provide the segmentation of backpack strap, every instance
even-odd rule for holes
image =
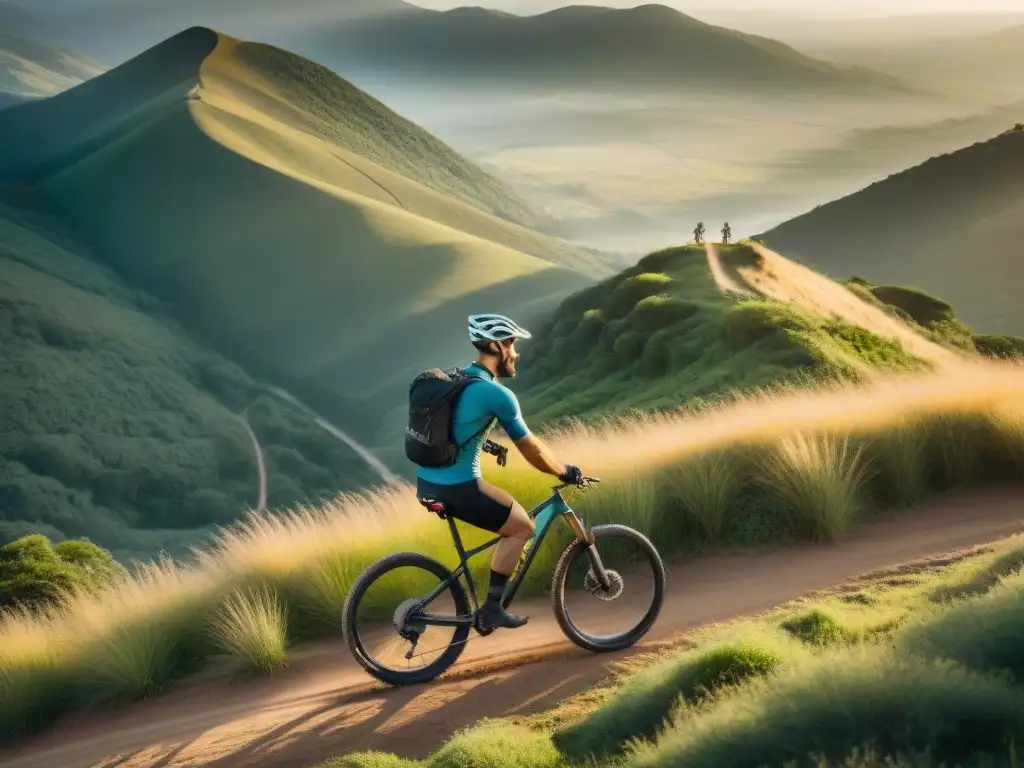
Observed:
[[[458,376],[464,382],[457,395],[453,400],[452,413],[454,413],[455,402],[465,389],[477,381],[486,381],[488,380],[474,373],[469,372],[467,369],[455,368],[459,372]],[[458,451],[460,450],[492,427],[495,420],[493,416],[483,427],[464,441],[457,444]],[[469,379],[469,381],[464,380]]]

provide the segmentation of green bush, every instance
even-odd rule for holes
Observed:
[[[57,604],[70,590],[79,589],[94,593],[110,585],[111,580],[126,574],[125,570],[115,561],[109,552],[86,540],[65,541],[54,546],[47,537],[40,535],[29,535],[0,547],[0,608],[20,608],[38,609]]]
[[[923,327],[927,327],[934,323],[955,319],[955,310],[950,304],[927,293],[918,289],[902,286],[885,285],[871,287],[871,292],[881,301],[904,311],[917,323]]]
[[[785,631],[809,645],[821,647],[850,642],[855,636],[848,630],[835,618],[820,610],[815,609],[795,616],[782,622],[779,626]]]
[[[978,353],[987,357],[1006,358],[1013,358],[1024,357],[1024,338],[1008,335],[974,335],[973,340],[974,347]]]
[[[750,643],[741,643],[734,645],[725,645],[696,653],[688,651],[679,657],[662,662],[633,677],[602,707],[583,720],[554,734],[553,741],[560,750],[575,761],[582,761],[592,756],[599,758],[621,753],[630,740],[653,737],[669,715],[679,699],[692,703],[703,700],[722,687],[737,684],[751,677],[771,675],[783,661],[773,649]]]
[[[672,278],[663,273],[644,273],[626,278],[619,283],[611,294],[607,304],[608,316],[614,320],[628,315],[641,300],[665,292],[672,285]]]
[[[946,665],[897,660],[887,654],[861,655],[850,653],[844,658],[824,658],[815,671],[802,670],[765,684],[756,680],[706,706],[687,707],[655,747],[641,749],[629,768],[684,765],[688,768],[709,768],[780,765],[816,754],[834,762],[846,758],[853,749],[872,743],[881,754],[915,754],[929,748],[951,765],[980,753],[1005,754],[1008,738],[1024,739],[1024,697],[1004,682]]]
[[[975,670],[996,674],[1009,674],[1018,685],[1024,684],[1024,655],[1020,652],[1024,641],[1024,578],[1018,576],[1003,585],[993,588],[985,596],[964,602],[926,621],[904,631],[901,642],[904,648],[932,657],[951,659]],[[1016,565],[1019,561],[1014,558],[1011,562]]]

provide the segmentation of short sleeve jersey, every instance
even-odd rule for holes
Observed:
[[[499,424],[512,440],[517,441],[527,436],[530,432],[523,418],[518,400],[513,392],[496,381],[489,370],[475,362],[465,370],[484,380],[473,382],[464,388],[456,404],[452,418],[452,439],[461,446],[453,465],[440,468],[417,467],[416,473],[418,478],[440,485],[453,485],[481,478],[480,459],[482,446],[495,423]]]

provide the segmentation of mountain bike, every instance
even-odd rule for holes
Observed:
[[[427,682],[439,676],[461,656],[472,630],[485,637],[495,630],[482,625],[469,560],[497,544],[500,536],[466,552],[453,517],[446,515],[446,505],[431,498],[419,498],[421,505],[448,522],[460,563],[453,571],[435,559],[412,551],[387,556],[366,568],[353,584],[343,607],[342,630],[348,647],[359,664],[376,679],[395,686]],[[593,652],[612,652],[632,646],[649,631],[664,604],[665,570],[660,555],[650,541],[638,531],[619,524],[598,525],[588,530],[560,493],[571,485],[567,483],[552,487],[552,495],[528,512],[535,521],[535,533],[527,542],[500,601],[505,609],[512,603],[556,517],[564,519],[575,538],[563,551],[554,569],[551,584],[553,610],[560,629],[575,645]],[[627,583],[651,586],[650,602],[643,605],[639,619],[622,631],[610,635],[584,631],[579,625],[587,611],[574,618],[566,603],[569,597],[587,594],[604,603],[613,603],[623,596]],[[394,668],[370,652],[368,642],[381,635],[394,641],[396,637],[411,646],[403,656],[406,668]],[[433,651],[416,652],[429,627],[452,630],[451,639],[437,643],[438,658],[418,668],[411,668],[412,660]],[[367,597],[371,588],[405,567],[413,572],[384,591],[385,596],[403,599],[393,611],[380,607],[381,600]],[[632,545],[638,552],[620,568],[609,568],[607,562]],[[366,633],[359,630],[357,615],[364,601],[371,621]],[[585,570],[580,591],[566,588],[570,576]],[[427,607],[446,594],[451,610],[443,613]],[[585,489],[600,480],[586,476],[578,485]],[[630,606],[624,603],[614,605],[616,617],[623,615]],[[598,545],[609,545],[603,557],[598,551]],[[427,583],[433,577],[440,582],[431,589]]]

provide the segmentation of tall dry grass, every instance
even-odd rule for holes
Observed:
[[[674,414],[609,423],[601,429],[576,426],[549,436],[558,455],[606,481],[585,495],[567,495],[590,525],[612,520],[640,529],[667,553],[685,552],[706,544],[728,544],[740,525],[764,538],[786,529],[773,515],[792,518],[804,536],[835,537],[856,522],[866,496],[885,499],[878,486],[907,504],[960,478],[976,480],[1016,478],[1024,464],[1024,371],[1017,365],[976,364],[955,371],[877,380],[866,386],[832,385],[815,390],[768,391]],[[79,593],[60,607],[41,614],[9,613],[0,620],[0,733],[6,736],[40,727],[65,709],[150,696],[229,650],[253,668],[281,663],[286,642],[337,634],[342,603],[354,579],[371,561],[397,550],[416,550],[452,566],[458,561],[446,525],[419,507],[409,487],[396,487],[342,496],[322,508],[298,508],[284,515],[253,514],[221,532],[215,544],[185,563],[155,562],[97,597]],[[485,472],[530,506],[546,497],[554,481],[531,470],[514,454],[503,471],[486,464]],[[560,522],[539,553],[525,586],[536,591],[548,584],[554,559],[570,536]],[[478,586],[485,583],[490,554],[481,555],[472,563]],[[489,534],[460,525],[467,547],[484,541]],[[765,497],[760,524],[751,528],[752,499]],[[238,594],[274,596],[240,604]]]

